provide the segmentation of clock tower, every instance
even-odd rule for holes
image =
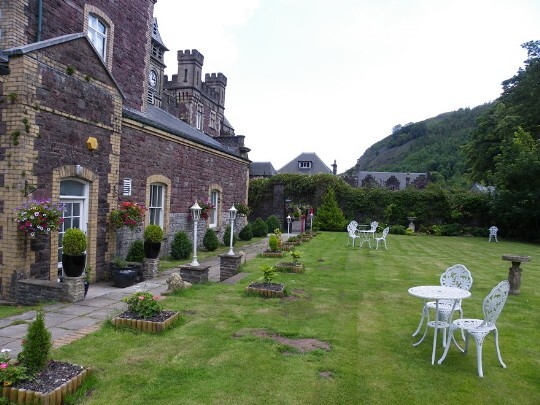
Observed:
[[[163,92],[164,70],[166,66],[164,63],[164,53],[168,50],[164,44],[159,33],[157,19],[154,17],[152,26],[151,41],[150,67],[147,79],[148,81],[148,103],[161,108],[162,102]]]

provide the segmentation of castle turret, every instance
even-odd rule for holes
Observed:
[[[216,73],[208,74],[208,72],[205,76],[205,83],[219,94],[219,105],[224,108],[225,102],[225,92],[227,84],[227,79],[225,75],[221,73]]]
[[[177,56],[178,66],[177,83],[181,84],[184,86],[189,86],[200,87],[201,83],[201,74],[204,61],[204,57],[201,53],[194,49],[192,50],[178,51]]]

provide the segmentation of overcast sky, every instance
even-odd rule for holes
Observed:
[[[540,0],[216,0],[157,0],[155,11],[162,39],[170,51],[164,55],[169,77],[177,72],[176,50],[196,49],[205,56],[203,74],[222,72],[228,79],[225,114],[238,135],[245,135],[251,161],[270,161],[277,171],[302,152],[315,152],[329,167],[336,159],[339,173],[351,168],[368,147],[389,135],[395,125],[421,121],[444,112],[480,105],[495,99],[501,94],[501,82],[513,76],[527,57],[521,43],[540,39]]]

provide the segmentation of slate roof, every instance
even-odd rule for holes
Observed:
[[[276,175],[277,173],[273,166],[271,162],[252,162],[251,167],[250,165],[249,176],[252,177],[268,177]]]
[[[373,177],[382,187],[391,177],[395,177],[399,182],[399,188],[402,189],[406,188],[407,184],[413,183],[416,179],[422,176],[427,176],[427,173],[417,173],[395,172],[380,172],[362,171],[358,171],[358,185],[361,186],[364,179],[368,176]]]
[[[277,172],[281,174],[285,173],[296,174],[317,174],[321,173],[326,174],[332,174],[332,170],[314,153],[307,153],[303,152],[280,169]],[[311,168],[299,168],[299,162],[311,162]]]
[[[167,51],[169,50],[164,44],[159,32],[157,20],[158,19],[154,17],[153,21],[152,38],[157,42]]]
[[[222,152],[238,157],[234,150],[225,146],[210,136],[192,127],[188,124],[163,110],[153,105],[148,104],[146,113],[125,107],[123,109],[123,115],[136,121],[147,124],[170,133]]]
[[[6,54],[0,49],[0,75],[6,75],[10,73],[10,72],[8,64],[9,60]]]

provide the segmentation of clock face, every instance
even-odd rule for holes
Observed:
[[[150,86],[155,87],[157,83],[157,73],[153,70],[151,70],[149,74],[149,82]]]

